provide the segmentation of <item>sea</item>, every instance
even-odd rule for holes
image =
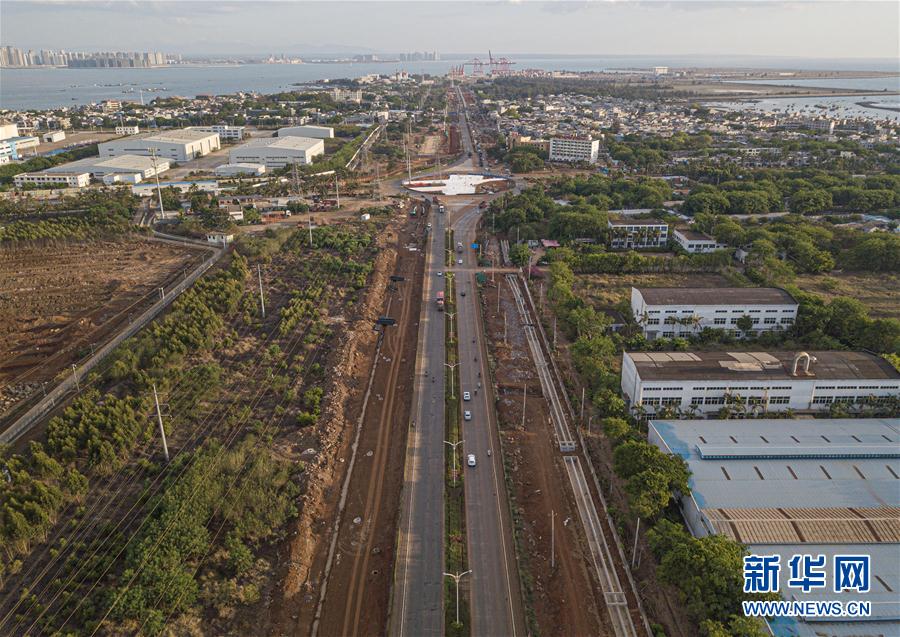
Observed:
[[[68,69],[64,68],[0,69],[0,110],[49,109],[93,103],[108,99],[148,102],[158,95],[192,97],[200,94],[224,94],[245,91],[271,93],[295,89],[297,85],[329,79],[354,78],[372,74],[391,74],[401,70],[417,74],[443,75],[453,66],[460,64],[464,58],[436,61],[360,63],[199,65],[176,65],[160,68],[134,69]],[[630,69],[648,69],[654,66],[685,67],[715,67],[823,70],[897,71],[897,61],[889,59],[867,60],[841,60],[749,57],[655,56],[516,56],[514,69],[530,68],[561,71],[610,71]],[[811,80],[813,86],[830,86],[826,82],[839,82],[839,87],[853,88],[852,83],[860,80]]]

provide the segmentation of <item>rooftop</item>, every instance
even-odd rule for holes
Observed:
[[[716,240],[704,233],[695,231],[688,228],[676,227],[674,231],[680,234],[690,241],[714,241]]]
[[[124,140],[111,140],[114,141],[148,141],[170,143],[182,143],[202,140],[218,134],[206,131],[187,128],[188,129],[171,130],[155,132],[147,132],[125,138]]]
[[[664,221],[656,219],[647,219],[625,218],[609,217],[608,221],[610,225],[635,226],[667,226],[668,224]]]
[[[287,136],[283,137],[261,138],[255,138],[240,146],[239,149],[248,148],[270,147],[295,150],[308,150],[324,143],[322,139],[293,136]]]
[[[847,351],[828,351],[808,352],[817,361],[810,364],[809,375],[801,373],[796,376],[790,374],[797,352],[706,352],[627,352],[623,355],[633,361],[642,381],[723,380],[727,382],[757,380],[773,381],[810,380],[900,380],[900,373],[883,358],[863,352]]]
[[[712,306],[729,305],[746,305],[750,304],[761,305],[771,304],[775,305],[796,304],[796,300],[785,290],[778,288],[756,288],[752,287],[740,288],[644,288],[637,288],[646,303],[650,305],[708,305]]]
[[[168,160],[158,159],[154,161],[151,157],[127,154],[114,157],[91,157],[78,160],[50,168],[45,171],[50,173],[93,172],[95,168],[121,170],[135,172],[151,170],[156,166],[162,171],[168,169],[170,164]]]

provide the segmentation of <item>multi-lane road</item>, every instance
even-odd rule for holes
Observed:
[[[433,226],[428,243],[415,375],[412,416],[408,443],[390,623],[390,633],[399,637],[417,637],[442,636],[444,626],[443,592],[444,540],[444,456],[445,407],[444,403],[445,337],[444,314],[437,311],[434,299],[438,290],[444,290],[444,279],[436,275],[442,269],[445,250],[445,217],[434,210],[430,217]]]

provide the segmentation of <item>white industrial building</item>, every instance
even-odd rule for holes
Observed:
[[[616,218],[608,217],[608,227],[610,231],[609,244],[611,249],[639,249],[665,247],[668,243],[668,226],[667,222],[651,219]]]
[[[248,163],[238,163],[234,164],[230,163],[217,166],[214,171],[217,176],[226,177],[230,177],[242,175],[255,176],[260,176],[266,173],[266,166],[262,164]]]
[[[672,240],[687,252],[692,254],[701,253],[705,253],[728,248],[727,244],[719,243],[713,238],[703,233],[684,228],[674,228],[672,234]]]
[[[31,136],[18,136],[0,140],[0,157],[6,157],[6,160],[0,163],[8,163],[9,160],[24,160],[25,158],[23,151],[30,149],[36,148],[40,142],[39,138]]]
[[[326,139],[334,137],[334,129],[330,127],[311,125],[305,125],[301,126],[287,127],[278,129],[277,134],[278,137],[285,137],[290,136],[311,138],[318,139]]]
[[[549,154],[549,160],[561,162],[581,162],[596,163],[598,157],[599,147],[599,141],[588,137],[584,138],[578,137],[554,137],[550,139]]]
[[[811,412],[828,410],[832,403],[844,403],[849,406],[900,398],[900,373],[884,359],[873,354],[852,351],[788,352],[698,352],[647,352],[623,354],[621,387],[631,409],[640,407],[647,413],[655,413],[660,409],[674,409],[680,412],[701,415],[715,414],[727,406],[749,414],[760,412]]]
[[[279,168],[293,164],[303,165],[311,163],[314,157],[324,154],[324,143],[322,139],[289,136],[287,137],[263,138],[254,139],[231,150],[229,156],[229,163],[234,164],[246,163],[255,164],[262,164],[269,168]]]
[[[115,127],[115,131],[116,135],[124,136],[125,135],[136,135],[140,133],[140,129],[138,125],[130,126],[121,125]]]
[[[47,169],[44,173],[52,174],[85,172],[90,174],[94,179],[108,181],[107,177],[111,175],[121,175],[117,181],[136,183],[162,173],[170,168],[169,160],[136,155],[123,155],[115,157],[90,157]]]
[[[56,131],[52,131],[44,134],[42,137],[43,142],[48,143],[53,143],[65,140],[66,139],[66,135],[64,131],[58,130]]]
[[[59,172],[55,173],[47,172],[43,172],[21,173],[14,176],[14,182],[17,188],[21,188],[26,184],[49,185],[56,185],[74,188],[87,187],[90,183],[90,172],[75,171],[73,172]]]
[[[115,157],[123,155],[133,155],[150,156],[151,151],[155,151],[156,156],[178,162],[187,162],[197,157],[206,155],[222,147],[218,133],[186,129],[151,133],[145,133],[125,138],[102,143],[98,145],[99,152],[102,157]]]
[[[0,124],[0,140],[5,140],[11,138],[18,137],[19,135],[18,125],[14,123],[4,122]]]
[[[752,332],[788,329],[797,320],[798,302],[787,292],[779,288],[631,288],[631,308],[634,319],[641,327],[645,337],[652,340],[659,337],[668,338],[695,334],[706,328],[723,329],[736,336],[747,336],[737,326],[740,319],[747,315],[752,321]]]
[[[187,129],[191,130],[218,134],[221,140],[234,141],[241,141],[244,137],[245,127],[220,124],[208,126],[192,126]]]

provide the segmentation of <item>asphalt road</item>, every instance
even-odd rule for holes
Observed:
[[[470,401],[462,401],[462,409],[471,411],[472,420],[462,422],[464,458],[471,454],[475,455],[476,467],[465,467],[465,500],[469,566],[472,571],[469,581],[472,635],[513,637],[524,634],[514,550],[512,546],[511,521],[507,504],[497,427],[491,403],[493,399],[485,357],[487,350],[479,313],[475,276],[477,269],[477,251],[471,247],[480,213],[473,205],[469,211],[463,211],[454,224],[454,239],[463,244],[463,252],[454,254],[455,259],[462,258],[463,265],[454,265],[457,309],[454,326],[458,333],[460,363],[459,372],[461,391],[470,393]]]
[[[445,216],[434,211],[429,219],[433,224],[423,286],[424,302],[421,314],[413,399],[413,424],[409,436],[390,626],[390,634],[400,637],[443,636],[444,620],[443,602],[444,536],[444,437],[445,421],[443,388],[445,371],[444,314],[437,310],[435,299],[437,291],[444,290],[445,280],[435,274],[443,268],[445,241]]]

